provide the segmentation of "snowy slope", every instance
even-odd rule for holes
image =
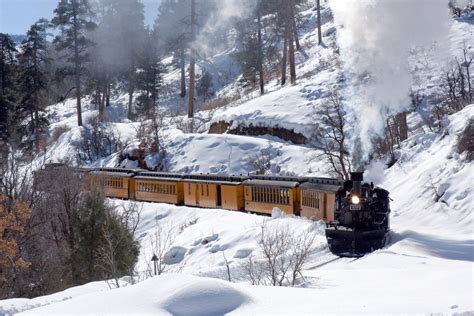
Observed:
[[[179,207],[163,204],[143,203],[142,219],[137,235],[143,248],[137,270],[143,273],[150,269],[149,262],[152,252],[150,239],[158,227],[179,227],[173,246],[174,267],[183,273],[164,275],[135,285],[98,294],[93,292],[104,289],[105,285],[89,285],[91,293],[72,289],[69,294],[59,293],[53,301],[50,296],[31,300],[17,299],[0,302],[3,311],[28,310],[34,314],[51,314],[69,311],[101,314],[105,313],[202,314],[220,314],[230,312],[240,315],[261,314],[368,313],[442,313],[473,312],[473,277],[474,261],[472,176],[474,172],[474,163],[463,163],[464,155],[453,154],[458,135],[474,115],[474,104],[448,118],[442,134],[413,137],[405,143],[400,153],[399,163],[385,171],[383,185],[392,192],[392,228],[390,245],[360,259],[338,259],[329,253],[325,241],[323,223],[290,216],[270,218],[229,211]],[[316,234],[315,251],[304,271],[304,288],[275,288],[250,286],[243,267],[246,257],[257,250],[256,240],[263,220],[273,227],[288,226],[295,233],[310,229]],[[443,202],[434,203],[432,192],[425,186],[430,174],[433,181],[444,189]],[[229,261],[233,283],[215,280],[214,278],[227,279],[223,253]],[[112,201],[119,206],[130,202]],[[30,309],[40,305],[49,305],[42,308]],[[60,298],[67,301],[54,304]],[[319,264],[332,261],[323,267]]]
[[[474,198],[473,186],[474,162],[466,163],[463,155],[456,153],[457,137],[474,113],[474,104],[446,118],[441,133],[425,132],[420,128],[423,122],[417,113],[410,115],[410,136],[397,153],[398,162],[388,170],[380,164],[372,166],[371,178],[390,191],[392,200],[391,241],[387,247],[358,260],[340,259],[323,266],[318,265],[336,259],[328,252],[324,235],[324,224],[290,216],[272,219],[236,212],[180,207],[162,204],[143,203],[143,216],[137,235],[142,247],[137,269],[143,276],[150,272],[151,240],[158,226],[174,227],[177,232],[173,244],[174,269],[183,273],[160,276],[135,285],[109,291],[106,282],[97,282],[52,295],[31,300],[19,299],[0,301],[0,313],[11,313],[28,309],[31,314],[60,314],[75,312],[103,314],[108,313],[189,314],[200,315],[231,313],[246,315],[251,314],[380,313],[416,314],[474,312],[474,229],[473,220]],[[230,121],[235,125],[248,123],[284,127],[309,137],[315,120],[314,112],[331,90],[338,87],[341,70],[331,70],[334,56],[330,45],[334,38],[334,27],[328,12],[323,12],[326,47],[315,46],[314,12],[309,10],[302,13],[306,22],[302,39],[309,47],[300,55],[299,71],[304,75],[295,86],[280,88],[276,79],[267,86],[267,95],[244,102],[236,102],[213,113],[199,113],[203,118],[211,114],[211,122]],[[318,152],[304,146],[298,146],[270,136],[256,137],[182,133],[171,121],[165,132],[170,170],[179,172],[244,174],[250,171],[249,162],[262,149],[273,153],[272,165],[280,167],[281,171],[305,175],[328,175],[327,166],[319,159],[312,159]],[[305,281],[300,288],[251,287],[242,267],[244,261],[257,247],[256,241],[262,220],[268,220],[271,225],[288,225],[293,232],[311,230],[317,235],[314,253],[304,271]],[[76,127],[75,106],[73,99],[49,108],[52,118],[51,132],[58,126],[68,125],[70,129],[48,148],[47,159],[51,161],[69,161],[76,153],[74,145],[79,139],[81,128]],[[136,124],[126,120],[126,95],[112,99],[113,106],[108,109],[109,127],[127,145],[134,146]],[[466,21],[453,23],[450,39],[453,53],[465,44],[473,46],[474,23]],[[414,84],[417,90],[436,91],[435,80],[427,67]],[[229,55],[217,55],[215,66],[209,71],[218,72],[226,65]],[[224,254],[229,261],[234,284],[216,280],[226,278]],[[234,82],[220,82],[221,93],[232,94],[235,90]],[[117,154],[93,164],[117,166]],[[91,117],[97,113],[86,98],[84,116]],[[170,85],[175,85],[180,75],[174,71],[165,80]],[[128,202],[111,201],[119,207]],[[227,79],[235,80],[231,70]],[[437,202],[434,198],[436,194],[442,196]]]
[[[351,271],[346,287],[342,288],[331,282],[338,281],[348,276],[335,271],[321,270],[318,289],[302,289],[255,287],[238,284],[230,284],[223,281],[173,274],[153,278],[135,286],[123,288],[100,294],[88,294],[63,302],[32,310],[20,315],[47,315],[70,312],[101,315],[111,314],[196,315],[282,315],[362,313],[386,314],[399,313],[421,314],[434,313],[450,313],[464,311],[470,307],[459,302],[468,300],[468,288],[453,287],[448,283],[440,284],[445,278],[435,277],[431,280],[423,280],[419,275],[407,273],[395,265],[380,269],[380,262],[366,260],[367,272],[356,274],[361,271],[346,263],[345,267]],[[372,269],[382,270],[385,274],[400,277],[396,283],[392,278],[388,281],[393,284],[384,284],[383,290],[379,286],[385,279],[376,279],[384,274],[374,274]],[[420,286],[414,288],[412,283],[406,281],[414,278],[419,280]],[[461,273],[453,272],[451,276],[462,277]],[[456,267],[447,265],[438,268],[448,269]],[[423,268],[421,264],[419,269],[411,272],[419,273]],[[425,291],[432,285],[436,290]],[[366,279],[366,275],[372,275],[371,279]],[[402,259],[395,264],[403,264]],[[434,269],[430,272],[440,272]]]

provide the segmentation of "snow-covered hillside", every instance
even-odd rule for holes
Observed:
[[[112,290],[106,282],[96,282],[44,297],[0,301],[0,313],[51,314],[83,313],[90,314],[220,315],[229,313],[241,315],[282,314],[288,315],[345,313],[398,314],[465,313],[474,315],[474,162],[467,161],[465,155],[457,152],[458,137],[474,116],[474,103],[459,112],[446,117],[439,132],[426,132],[421,113],[409,114],[409,137],[396,152],[397,162],[388,169],[382,162],[374,162],[368,169],[365,177],[390,191],[392,202],[390,243],[385,248],[359,259],[338,258],[329,253],[324,234],[324,223],[287,215],[271,218],[230,211],[193,208],[153,203],[138,203],[143,210],[137,237],[142,247],[137,269],[142,279],[151,271],[152,239],[158,227],[173,227],[175,234],[171,250],[171,273],[148,279],[133,286],[128,278],[121,279],[122,288]],[[266,94],[261,97],[251,93],[247,102],[241,99],[215,111],[203,111],[196,114],[202,123],[200,133],[184,133],[177,122],[186,118],[180,116],[166,117],[164,135],[168,169],[175,172],[244,174],[253,171],[251,162],[262,150],[271,156],[272,172],[302,175],[329,176],[327,163],[317,157],[320,152],[306,145],[297,145],[273,136],[248,136],[206,133],[213,123],[226,122],[231,126],[248,125],[285,128],[309,138],[313,132],[316,119],[315,111],[326,99],[331,91],[340,87],[341,71],[332,46],[337,38],[330,11],[327,7],[323,12],[324,48],[316,45],[315,11],[302,11],[301,39],[304,53],[298,53],[298,72],[302,74],[296,85],[281,88],[276,78],[268,84]],[[296,288],[281,288],[250,285],[244,268],[246,260],[252,253],[258,255],[257,239],[263,221],[273,227],[288,227],[294,233],[310,231],[316,234],[315,249],[303,271],[304,281]],[[44,157],[48,162],[65,161],[74,162],[83,127],[76,127],[74,99],[49,107],[51,123],[50,131],[67,126],[56,142],[50,144]],[[139,145],[135,135],[140,125],[126,119],[127,96],[119,95],[111,100],[111,107],[107,109],[108,128],[119,138],[124,148],[134,149]],[[465,44],[474,46],[474,22],[459,20],[454,23],[450,35],[450,43],[453,53]],[[236,92],[236,78],[231,70],[225,83],[220,81],[218,93],[231,95]],[[434,78],[424,76],[413,84],[416,89],[425,91],[438,88],[433,85]],[[118,166],[120,153],[92,162],[90,166]],[[216,56],[212,71],[216,73],[228,66],[229,53]],[[97,114],[90,99],[84,98],[84,121]],[[179,79],[177,70],[165,78],[166,84],[175,85]],[[129,201],[109,200],[119,209]],[[233,282],[227,282],[227,259]],[[138,167],[131,161],[125,161],[127,167]],[[171,102],[162,111],[170,111]]]
[[[98,314],[135,313],[186,315],[202,315],[232,313],[241,315],[254,314],[296,314],[365,312],[370,313],[454,313],[474,311],[473,300],[473,266],[474,257],[472,176],[474,172],[474,163],[463,163],[464,155],[454,154],[459,134],[474,115],[474,104],[447,118],[443,133],[439,135],[431,134],[413,137],[404,144],[398,164],[382,172],[385,178],[382,184],[392,192],[392,229],[389,246],[359,259],[339,259],[328,252],[324,235],[324,224],[291,216],[269,218],[229,211],[178,207],[164,204],[144,203],[141,223],[137,234],[142,246],[138,271],[150,270],[151,242],[158,226],[179,228],[172,249],[175,270],[182,274],[169,274],[147,280],[138,284],[108,291],[106,283],[94,283],[49,296],[31,300],[13,299],[0,302],[0,309],[7,313],[28,310],[31,314],[94,313]],[[315,251],[303,272],[304,277],[303,288],[276,288],[249,285],[244,266],[247,257],[258,248],[256,240],[263,220],[273,227],[288,226],[295,233],[310,229],[316,234]],[[228,260],[233,283],[215,280],[227,278],[224,254]],[[434,202],[431,182],[437,187],[442,198],[438,202]],[[130,202],[122,201],[111,201],[119,206]]]

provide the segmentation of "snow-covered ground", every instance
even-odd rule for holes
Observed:
[[[474,163],[464,161],[465,156],[456,152],[458,135],[474,115],[474,104],[446,118],[439,133],[422,131],[422,121],[417,113],[409,116],[410,135],[397,153],[398,162],[388,170],[380,163],[374,163],[368,174],[375,182],[391,191],[392,205],[390,242],[387,247],[357,260],[338,259],[329,253],[325,240],[323,223],[290,216],[271,218],[236,212],[172,206],[164,204],[142,203],[143,213],[137,236],[141,244],[141,253],[137,269],[143,277],[150,270],[151,242],[157,227],[174,227],[173,257],[172,273],[149,279],[132,286],[123,278],[121,288],[111,290],[107,282],[96,282],[47,296],[33,299],[13,299],[0,301],[0,313],[61,314],[73,313],[100,314],[220,315],[228,313],[244,315],[277,314],[295,315],[300,314],[361,313],[384,314],[437,314],[474,313],[474,226],[473,220],[474,198]],[[323,12],[326,47],[316,46],[315,11],[302,12],[304,22],[301,37],[305,54],[299,53],[299,72],[306,75],[294,86],[280,88],[276,79],[267,85],[267,95],[246,101],[237,101],[217,111],[197,113],[200,118],[209,117],[209,123],[224,121],[234,123],[284,127],[310,137],[314,124],[314,111],[338,84],[341,71],[333,66],[334,27],[328,11]],[[320,159],[314,159],[318,152],[306,146],[300,146],[269,136],[252,137],[222,134],[188,134],[179,130],[171,118],[164,132],[170,171],[196,173],[218,173],[245,174],[251,170],[250,162],[262,149],[272,154],[272,166],[278,166],[280,171],[302,175],[328,176],[327,165]],[[249,255],[258,253],[257,237],[264,219],[272,227],[287,226],[295,233],[308,230],[316,234],[315,249],[303,273],[305,279],[298,288],[280,288],[249,285],[243,266]],[[50,107],[51,131],[60,126],[70,127],[48,150],[46,156],[49,161],[73,161],[82,128],[76,126],[74,99]],[[112,99],[112,106],[107,109],[109,129],[117,135],[125,146],[135,144],[138,125],[125,119],[127,96],[120,95]],[[450,38],[453,53],[473,39],[474,23],[458,20],[453,26]],[[416,89],[427,91],[438,88],[432,85],[433,78],[422,75],[414,84]],[[211,71],[217,73],[228,64],[229,55],[217,55]],[[234,82],[219,82],[220,93],[231,95],[236,91]],[[88,100],[84,99],[84,118],[90,118],[97,113]],[[93,164],[111,166],[117,165],[117,153]],[[233,283],[220,280],[227,278],[224,254],[229,262]],[[175,71],[166,77],[167,84],[174,85],[180,76]],[[119,208],[129,202],[111,200]],[[227,77],[235,79],[233,71]],[[442,196],[435,202],[435,195]]]
[[[134,313],[186,315],[258,314],[371,313],[420,314],[474,312],[473,287],[474,276],[473,201],[472,183],[474,171],[474,163],[463,163],[464,156],[455,153],[458,136],[474,113],[474,104],[447,118],[442,134],[427,134],[409,139],[401,149],[399,163],[382,172],[385,177],[381,184],[390,190],[392,198],[392,229],[389,246],[359,259],[338,259],[329,253],[325,241],[323,223],[290,216],[270,218],[230,211],[181,207],[163,204],[143,203],[142,219],[137,234],[142,246],[138,269],[142,274],[149,269],[152,252],[151,241],[158,227],[174,227],[175,236],[171,251],[173,263],[170,272],[177,272],[149,279],[141,283],[107,291],[107,282],[97,282],[63,292],[31,300],[13,299],[0,302],[0,309],[7,313],[25,310],[32,314],[91,313],[99,314]],[[295,233],[311,229],[316,235],[315,250],[303,272],[304,280],[299,288],[279,288],[249,285],[243,264],[251,253],[258,254],[257,238],[263,221],[272,227],[287,226]],[[229,262],[233,283],[215,279],[227,279],[224,254]],[[431,182],[437,187],[442,198],[438,202],[434,202]],[[118,208],[130,202],[111,200]]]

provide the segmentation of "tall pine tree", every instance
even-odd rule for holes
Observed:
[[[78,125],[82,126],[81,87],[81,78],[85,69],[85,63],[88,59],[87,48],[93,44],[87,37],[87,32],[95,28],[96,24],[91,20],[92,14],[91,8],[88,0],[61,0],[55,10],[55,16],[52,21],[55,26],[60,28],[60,33],[54,41],[58,50],[66,52],[66,61],[72,66],[63,70],[65,75],[73,75],[75,79],[76,101]]]
[[[15,59],[15,54],[17,51],[14,43],[10,37],[6,34],[0,33],[0,114],[0,168],[5,160],[8,154],[9,143],[14,132],[13,128],[16,124],[14,115],[19,99],[19,92],[17,88],[18,66]]]
[[[47,39],[47,30],[50,26],[49,20],[42,19],[31,26],[26,38],[22,43],[20,52],[18,55],[18,60],[21,67],[20,84],[22,95],[20,106],[24,116],[28,118],[27,123],[23,130],[23,135],[30,136],[34,136],[35,149],[39,151],[42,131],[48,124],[46,117],[43,113],[47,104],[47,76],[46,69],[50,61],[47,55],[47,50],[48,46]],[[27,137],[26,148],[31,149],[31,142]]]

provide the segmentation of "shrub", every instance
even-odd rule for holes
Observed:
[[[474,160],[474,119],[470,119],[469,123],[467,125],[463,131],[459,136],[458,141],[458,153],[462,153],[466,152],[466,159],[469,163],[470,162]]]
[[[65,125],[60,125],[54,129],[52,134],[49,140],[49,144],[51,144],[57,141],[61,136],[62,135],[67,132],[70,131],[70,127],[69,127]]]

